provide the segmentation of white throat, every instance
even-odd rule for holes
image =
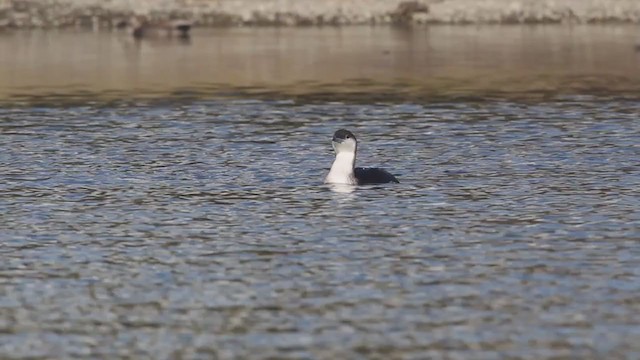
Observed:
[[[336,157],[326,178],[324,183],[337,184],[343,184],[356,185],[357,181],[354,174],[354,170],[356,154],[355,151],[342,151],[336,153]]]

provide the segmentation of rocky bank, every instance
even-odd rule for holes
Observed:
[[[153,20],[182,19],[187,20],[198,26],[276,26],[394,24],[411,25],[415,24],[556,23],[640,23],[640,0],[410,0],[186,0],[0,0],[0,28],[42,28],[83,27],[97,29],[109,29],[134,15]]]

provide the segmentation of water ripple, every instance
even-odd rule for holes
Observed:
[[[607,358],[638,357],[640,272],[638,266],[640,151],[639,102],[573,98],[531,104],[507,102],[366,105],[259,101],[219,101],[62,108],[3,108],[0,113],[0,231],[3,235],[0,271],[0,354],[17,358],[75,357],[320,358],[442,358],[550,357]],[[332,160],[330,136],[339,127],[350,127],[361,140],[359,164],[384,166],[401,178],[398,185],[362,187],[343,193],[321,182]]]

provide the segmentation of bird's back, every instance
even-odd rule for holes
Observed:
[[[370,184],[395,183],[399,183],[395,176],[394,176],[385,170],[380,168],[367,168],[356,167],[354,170],[354,174],[357,180],[359,185]]]

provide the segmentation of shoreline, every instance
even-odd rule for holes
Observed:
[[[141,0],[134,2],[123,0],[0,0],[0,29],[59,28],[87,28],[97,30],[115,29],[133,17],[142,17],[151,21],[186,20],[199,27],[274,26],[306,26],[393,25],[448,24],[543,24],[566,23],[572,24],[629,23],[640,23],[640,0],[567,0],[563,1],[543,0],[492,0],[488,1],[464,0],[290,0]]]

